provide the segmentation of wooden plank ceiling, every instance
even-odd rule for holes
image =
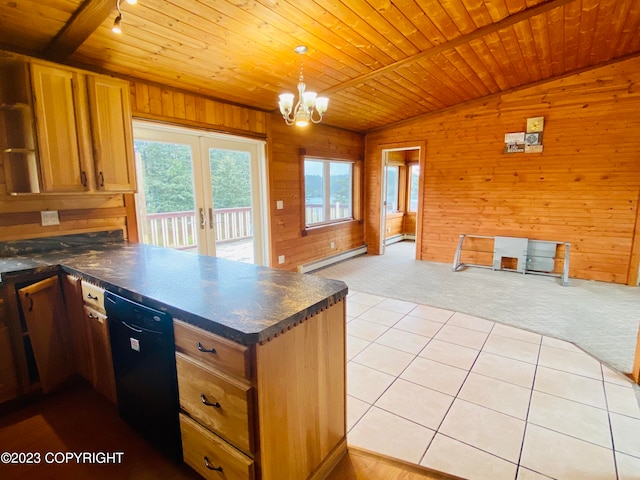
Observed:
[[[468,101],[576,71],[640,52],[640,0],[139,0],[135,6],[122,1],[123,33],[117,36],[111,30],[116,14],[116,0],[0,0],[0,48],[73,65],[145,80],[268,111],[276,110],[279,92],[295,90],[301,57],[293,52],[297,45],[307,45],[310,51],[303,57],[305,80],[309,89],[327,94],[331,99],[324,123],[360,132],[365,132]]]

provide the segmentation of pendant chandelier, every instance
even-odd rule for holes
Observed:
[[[302,127],[307,126],[309,122],[318,123],[322,121],[323,114],[327,110],[329,98],[325,97],[318,97],[316,92],[306,91],[306,86],[303,80],[303,63],[301,58],[300,64],[299,81],[297,87],[299,96],[294,108],[294,94],[290,93],[284,93],[280,95],[278,104],[286,124],[290,126],[294,125]],[[295,52],[300,55],[304,55],[308,50],[306,46],[299,46],[295,48]]]

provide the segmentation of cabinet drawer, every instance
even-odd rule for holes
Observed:
[[[184,461],[206,479],[217,480],[223,479],[228,480],[254,480],[254,461],[243,454],[210,432],[193,420],[181,413],[180,420]]]
[[[82,281],[82,295],[84,303],[99,311],[99,312],[105,313],[104,302],[104,289],[91,284],[84,281]]]
[[[249,379],[251,378],[251,367],[248,347],[240,345],[179,320],[174,320],[174,330],[176,350],[202,363],[232,374]]]
[[[176,358],[180,405],[191,417],[241,450],[249,454],[253,453],[253,436],[251,414],[253,410],[252,405],[252,390],[251,386],[217,374],[201,365],[197,364],[184,355],[177,353]]]

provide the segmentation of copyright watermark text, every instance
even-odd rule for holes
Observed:
[[[56,452],[2,452],[0,455],[0,463],[5,464],[68,464],[72,463],[77,464],[121,464],[124,456],[124,452],[73,452],[60,451]]]

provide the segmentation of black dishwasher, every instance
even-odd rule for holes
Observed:
[[[179,422],[179,408],[173,327],[173,320],[170,314],[139,304],[107,291],[104,298],[109,327],[119,413],[121,417],[166,455],[176,460],[182,460],[182,452]]]

